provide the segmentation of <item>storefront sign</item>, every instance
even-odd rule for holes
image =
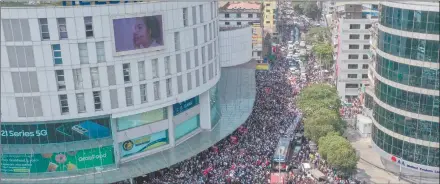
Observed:
[[[397,164],[410,169],[417,170],[423,172],[439,174],[440,173],[438,168],[435,169],[429,168],[425,166],[418,164],[416,164],[411,162],[405,161],[402,159],[391,155],[390,160],[393,162]]]
[[[7,124],[1,124],[1,144],[37,144],[58,143],[69,142],[93,139],[111,137],[110,118],[102,118],[100,119],[96,119],[80,121],[60,123],[34,124],[21,125]]]
[[[3,154],[1,160],[1,173],[40,173],[49,172],[72,171],[83,169],[105,166],[106,165],[114,164],[113,146],[107,146],[105,147],[74,151],[53,153],[29,154]]]
[[[199,104],[199,97],[197,96],[195,97],[190,99],[183,102],[179,103],[173,105],[173,115],[175,116]]]
[[[121,156],[124,157],[132,156],[132,155],[143,152],[168,144],[168,132],[169,131],[166,130],[159,132],[137,138],[120,143]]]

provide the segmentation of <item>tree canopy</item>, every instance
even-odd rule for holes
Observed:
[[[315,55],[316,57],[317,55],[318,61],[319,63],[324,66],[329,66],[333,64],[333,47],[328,43],[318,43],[313,46],[312,50]]]
[[[321,11],[317,5],[317,3],[316,1],[313,1],[309,2],[303,2],[294,4],[293,8],[295,13],[300,15],[304,15],[315,20],[320,16],[321,12]]]
[[[310,44],[315,44],[319,43],[328,42],[329,38],[328,36],[329,30],[327,27],[312,27],[306,34],[306,42]]]
[[[323,108],[328,108],[338,112],[340,108],[341,103],[336,87],[331,86],[327,84],[321,83],[313,84],[309,86],[302,90],[298,97],[297,101],[297,105],[302,111],[306,118],[308,116],[318,109]]]
[[[355,149],[351,145],[348,140],[347,140],[336,133],[330,133],[325,136],[320,138],[318,143],[319,147],[318,151],[323,158],[333,167],[345,174],[349,175],[355,173],[356,169],[357,162],[359,161],[359,157],[356,153]]]

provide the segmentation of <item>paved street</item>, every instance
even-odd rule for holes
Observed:
[[[379,154],[374,151],[371,146],[371,138],[362,138],[359,133],[352,129],[348,127],[346,134],[351,143],[360,155],[361,159],[359,161],[357,166],[358,170],[357,178],[370,184],[377,183],[377,184],[382,183],[395,183],[404,184],[409,183],[404,181],[399,181],[397,176],[382,169],[380,169],[385,167],[381,163]]]

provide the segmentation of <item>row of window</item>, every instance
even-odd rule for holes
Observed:
[[[5,41],[31,41],[29,23],[27,19],[4,19],[2,20],[5,37]],[[50,40],[49,23],[47,18],[39,18],[38,21],[41,40]],[[68,35],[66,19],[61,17],[56,19],[59,36],[59,40],[68,39]],[[85,27],[85,32],[86,38],[94,38],[93,19],[90,15],[83,18],[83,22]],[[183,8],[183,23],[185,27],[189,25],[188,21],[188,8]],[[196,6],[192,6],[192,12],[193,24],[197,24]],[[199,5],[200,23],[204,23],[203,12],[203,5]],[[216,2],[211,2],[211,20],[214,16],[215,6]]]
[[[349,44],[349,49],[351,50],[360,49],[360,45],[358,44]],[[370,49],[370,45],[369,44],[366,44],[364,45],[363,46],[364,51],[366,49]]]
[[[406,37],[400,36],[387,33],[380,30],[379,29],[378,48],[384,52],[392,55],[409,59],[432,62],[437,63],[439,62],[439,42],[435,40],[428,40]]]
[[[236,17],[234,18],[242,18],[242,14],[240,13],[236,13]],[[247,14],[247,18],[254,18],[254,14]],[[230,18],[230,14],[228,13],[226,13],[224,14],[225,18]],[[256,16],[256,18],[260,18],[261,16],[261,14],[257,13]]]
[[[361,29],[361,24],[350,24],[349,27],[349,29]],[[373,26],[370,24],[365,24],[364,27],[364,29],[369,29]]]
[[[416,93],[411,92],[399,89],[388,85],[376,79],[375,82],[375,94],[378,99],[387,104],[400,109],[411,112],[416,113],[432,116],[439,116],[439,112],[440,98],[439,96],[435,96]]]
[[[380,24],[387,27],[395,29],[407,31],[412,32],[426,33],[431,34],[440,34],[440,13],[438,12],[427,11],[413,10],[403,9],[394,7],[390,7],[382,5],[380,13]]]
[[[359,59],[359,54],[349,54],[348,57],[348,59]],[[367,54],[363,54],[362,57],[362,59],[369,59],[369,56]]]
[[[353,79],[357,79],[358,78],[358,74],[347,74],[347,78]],[[363,79],[367,79],[368,78],[368,74],[361,74],[361,78]]]
[[[172,78],[167,78],[165,81],[165,87],[166,91],[164,95],[160,90],[160,85],[162,84],[158,81],[153,82],[153,95],[154,101],[160,100],[160,99],[165,97],[168,98],[173,96],[172,83]],[[202,81],[204,85],[207,81],[207,79],[211,80],[217,73],[217,68],[214,72],[215,63],[210,63],[208,66],[209,73],[207,70],[207,67],[205,65],[202,69]],[[59,94],[59,101],[61,114],[66,114],[70,113],[68,101],[68,96],[65,94]],[[76,93],[77,109],[78,113],[83,113],[87,112],[85,102],[84,93]],[[133,86],[125,87],[125,102],[127,107],[134,105],[133,96],[133,88],[138,88]],[[110,97],[110,103],[111,109],[115,109],[119,107],[118,98],[118,93],[117,89],[109,89]],[[102,109],[101,91],[93,91],[94,107],[94,111],[101,111]],[[147,103],[148,101],[147,84],[139,84],[139,88],[140,99],[141,103]],[[183,79],[182,74],[176,77],[177,83],[177,94],[183,93]],[[188,91],[193,89],[192,78],[192,73],[186,73]],[[195,87],[199,87],[201,83],[200,78],[200,71],[196,69],[195,74]],[[19,113],[19,117],[26,117],[25,115],[21,116]],[[208,77],[207,72],[209,75]]]
[[[348,64],[348,69],[358,69],[358,64]],[[368,69],[368,66],[370,65],[366,64],[362,64],[362,69]]]
[[[352,40],[359,40],[360,39],[360,35],[358,34],[349,34],[349,39]],[[365,34],[363,37],[364,40],[369,40],[370,39],[370,35],[369,34]]]
[[[243,23],[239,21],[237,22],[236,23],[237,26],[241,26],[242,24]],[[252,25],[255,23],[253,22],[248,22],[247,21],[248,25]],[[226,25],[231,25],[230,22],[226,21],[225,24]]]
[[[76,90],[83,89],[83,77],[81,68],[72,70],[75,87]],[[91,83],[93,88],[100,87],[100,80],[98,67],[90,68]],[[124,83],[130,83],[132,80],[130,63],[124,63],[122,66],[122,74]],[[55,70],[58,87],[58,90],[66,90],[64,74],[64,70]],[[146,71],[145,60],[137,62],[138,74],[138,78],[140,82],[146,80]],[[108,81],[110,86],[112,85],[116,85],[115,71],[115,67],[112,65],[107,67]],[[156,58],[151,60],[151,64],[152,74],[153,78],[159,78],[159,60]],[[164,61],[165,76],[171,75],[171,65],[170,56],[165,56]],[[182,72],[182,54],[176,54],[176,70],[177,74]],[[185,53],[186,67],[186,71],[192,68],[191,56],[191,52],[189,51]],[[198,50],[199,49],[195,49],[193,55],[194,53],[194,67],[199,67]],[[202,63],[200,64],[205,64],[206,59],[203,50],[206,50],[202,46]],[[213,59],[211,52],[208,52],[208,59],[211,60]],[[212,47],[208,47],[208,48],[212,50]]]
[[[184,8],[182,9],[183,23],[184,27],[190,26],[189,25],[189,12],[188,8]],[[193,6],[191,7],[192,15],[192,25],[198,24],[197,23],[197,6]],[[211,2],[210,5],[210,16],[211,20],[213,19],[216,14],[215,12],[217,11],[215,7],[216,7],[217,2]],[[204,21],[204,9],[203,5],[199,5],[199,19],[200,23],[203,23]]]
[[[214,39],[219,36],[218,35],[217,26],[216,27],[217,22],[212,22],[208,24],[203,26],[204,34],[204,43],[205,43]],[[181,41],[180,32],[174,32],[174,41],[175,51],[177,51],[181,50]],[[193,45],[196,46],[198,45],[198,33],[197,28],[193,28]],[[209,31],[208,33],[208,29],[209,27]],[[215,40],[215,44],[216,46],[216,42]]]
[[[377,127],[373,126],[372,133],[372,139],[377,146],[383,150],[388,153],[404,159],[406,161],[413,162],[419,164],[431,166],[436,167],[440,167],[439,155],[440,153],[439,148],[429,147],[424,146],[415,144],[398,139],[391,136],[381,131]]]
[[[381,76],[389,80],[400,83],[405,85],[424,88],[429,89],[434,89],[439,90],[439,80],[440,74],[439,76],[440,69],[433,69],[422,67],[409,65],[401,63],[396,62],[382,57],[378,55],[376,57],[376,66],[375,71]]]
[[[440,131],[438,122],[424,121],[413,118],[400,115],[387,110],[380,106],[376,104],[374,107],[374,119],[381,125],[387,129],[402,135],[410,137],[427,141],[435,142],[439,142],[439,135]]]

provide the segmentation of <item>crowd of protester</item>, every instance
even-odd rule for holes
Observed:
[[[285,183],[292,184],[313,184],[317,182],[308,171],[301,169],[301,163],[309,163],[313,168],[317,168],[327,177],[327,181],[334,183],[350,183],[350,181],[339,178],[335,173],[319,156],[315,149],[311,150],[310,142],[303,136],[303,127],[301,122],[295,128],[291,127],[294,120],[301,114],[295,106],[295,99],[303,87],[314,83],[327,82],[332,85],[331,72],[323,72],[313,56],[310,56],[306,68],[306,75],[304,79],[291,73],[289,69],[289,62],[284,58],[284,54],[278,52],[276,61],[269,62],[272,68],[268,71],[256,71],[257,92],[253,111],[244,124],[231,134],[210,148],[186,160],[167,168],[135,178],[136,184],[165,184],[172,183],[187,184],[208,183],[212,184],[223,183],[241,183],[245,184],[252,183],[263,183],[270,182],[270,174],[277,171],[271,170],[272,164],[271,159],[280,137],[290,135],[292,130],[300,134],[301,144],[301,150],[288,163],[289,168]],[[345,114],[353,110],[347,108],[343,110]],[[354,101],[352,106],[356,107],[359,103]]]

